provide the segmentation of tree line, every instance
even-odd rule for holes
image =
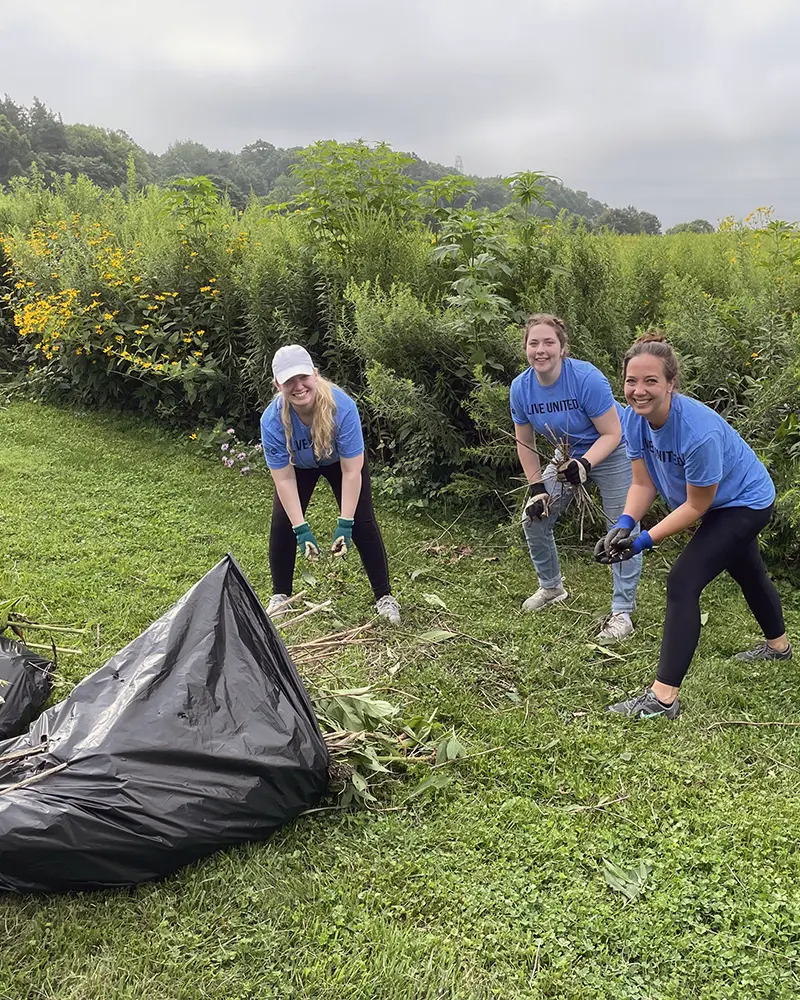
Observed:
[[[40,172],[48,182],[69,172],[73,177],[83,174],[105,190],[125,185],[131,161],[137,181],[142,187],[153,182],[164,186],[177,177],[207,176],[238,210],[242,210],[251,195],[270,203],[289,202],[298,195],[300,184],[292,168],[300,161],[300,147],[280,148],[262,139],[244,146],[239,152],[214,150],[191,140],[176,141],[161,155],[147,151],[122,130],[83,124],[64,124],[60,115],[35,97],[30,108],[16,103],[7,95],[0,102],[0,184],[7,185],[17,178]],[[614,208],[590,196],[586,191],[569,189],[556,178],[547,178],[539,216],[546,218],[565,213],[590,229],[609,229],[620,234],[661,234],[661,223],[655,214],[631,206]],[[500,177],[469,176],[471,207],[495,212],[507,206],[512,196],[508,186]],[[457,171],[453,168],[426,161],[411,152],[407,172],[410,178],[421,183],[440,180]],[[712,232],[714,227],[704,220],[694,220],[672,228],[669,232]]]

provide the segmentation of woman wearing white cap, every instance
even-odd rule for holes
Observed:
[[[369,473],[365,460],[363,434],[356,404],[343,390],[320,376],[308,352],[299,344],[279,348],[271,365],[277,394],[261,417],[261,432],[264,455],[275,485],[270,537],[269,557],[274,593],[267,610],[271,613],[291,595],[297,548],[307,559],[317,559],[321,547],[304,516],[318,479],[322,476],[330,483],[340,511],[331,546],[332,555],[343,556],[354,543],[357,548],[375,596],[377,613],[394,623],[400,622],[399,605],[390,590],[386,552],[374,514]]]

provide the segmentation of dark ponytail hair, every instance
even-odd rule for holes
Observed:
[[[647,332],[638,338],[625,354],[623,365],[623,381],[626,375],[628,363],[632,358],[644,355],[648,355],[658,358],[662,363],[665,377],[667,381],[674,381],[677,389],[680,372],[679,360],[673,348],[663,333],[654,330]]]

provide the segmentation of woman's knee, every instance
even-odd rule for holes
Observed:
[[[668,601],[673,602],[677,601],[691,603],[698,601],[700,594],[705,586],[705,580],[699,579],[695,567],[688,563],[682,564],[680,558],[671,568],[666,579],[666,589]]]

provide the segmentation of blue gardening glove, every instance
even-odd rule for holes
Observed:
[[[609,563],[616,563],[625,561],[640,553],[653,547],[653,541],[648,531],[644,530],[634,538],[627,536],[615,541],[607,558],[608,559],[601,560]]]
[[[559,466],[558,473],[558,478],[573,486],[580,486],[586,482],[593,466],[586,458],[582,457],[577,459],[570,459]]]
[[[296,538],[300,554],[310,561],[316,560],[319,555],[319,545],[307,522],[303,523],[292,528]]]
[[[340,557],[345,555],[349,550],[352,545],[352,532],[355,519],[339,517],[334,534],[331,551],[334,556]]]
[[[542,481],[537,481],[529,485],[522,516],[522,520],[523,524],[529,522],[534,519],[540,520],[549,515],[550,496],[547,489]]]
[[[629,515],[623,513],[604,537],[598,540],[594,550],[594,556],[597,561],[606,564],[611,562],[610,556],[615,543],[628,537],[635,526],[635,520]]]

